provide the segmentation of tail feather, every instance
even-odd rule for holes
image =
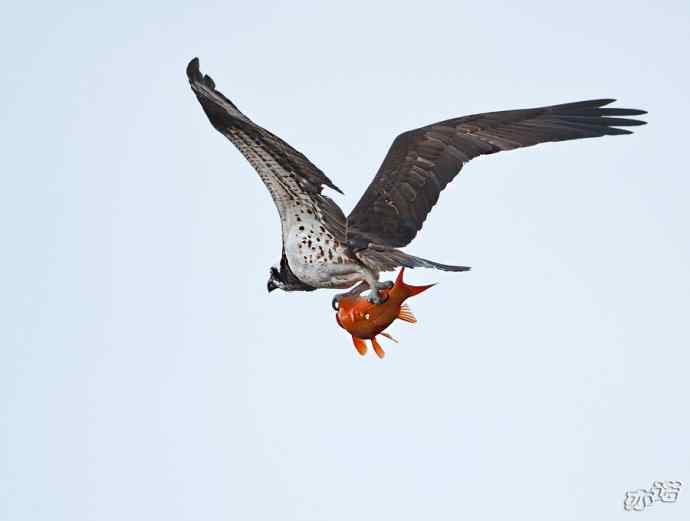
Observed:
[[[464,266],[448,265],[403,253],[401,257],[400,264],[401,266],[411,268],[419,268],[417,267],[435,269],[444,271],[455,272],[469,271],[472,267]]]
[[[453,272],[469,271],[471,268],[467,266],[448,265],[407,254],[397,249],[379,245],[369,244],[367,248],[355,252],[355,255],[369,267],[376,271],[390,271],[394,270],[398,267],[415,268],[427,268]]]

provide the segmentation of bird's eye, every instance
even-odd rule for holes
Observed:
[[[339,309],[339,301],[338,299],[334,297],[332,300],[332,308],[336,311],[340,310]]]

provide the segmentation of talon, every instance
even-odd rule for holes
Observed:
[[[383,289],[392,289],[394,285],[393,281],[384,281],[382,282],[377,282],[376,284],[376,288],[380,290]]]
[[[333,297],[332,302],[332,308],[336,311],[340,310],[339,309],[339,302],[342,295],[337,295]]]
[[[373,304],[378,305],[385,303],[388,299],[388,298],[387,294],[382,296],[378,291],[370,291],[368,298],[369,303]]]

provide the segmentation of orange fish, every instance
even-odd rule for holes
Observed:
[[[404,267],[401,269],[392,288],[379,290],[379,294],[388,298],[383,304],[371,304],[366,297],[358,295],[344,297],[339,300],[336,318],[337,323],[352,335],[354,345],[360,355],[365,355],[367,351],[367,346],[363,339],[370,339],[374,350],[380,359],[386,355],[375,337],[380,334],[397,343],[393,337],[384,331],[396,318],[411,323],[417,323],[416,319],[404,301],[408,298],[416,295],[435,285],[415,286],[406,284],[403,280]]]

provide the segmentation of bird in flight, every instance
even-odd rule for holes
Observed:
[[[549,142],[632,133],[622,128],[646,123],[629,117],[647,113],[641,110],[607,107],[614,99],[599,99],[536,108],[485,113],[450,119],[405,132],[396,137],[373,180],[347,218],[336,203],[321,192],[326,187],[342,194],[341,190],[305,156],[277,136],[253,122],[216,88],[213,80],[200,72],[198,57],[189,62],[186,70],[191,87],[212,125],[235,145],[257,172],[270,193],[279,213],[282,227],[282,254],[279,262],[271,267],[267,288],[269,292],[277,288],[286,291],[310,291],[318,288],[351,289],[333,298],[333,307],[337,309],[339,300],[345,296],[357,295],[369,288],[368,298],[372,304],[380,304],[392,282],[379,282],[379,274],[399,267],[412,268],[423,267],[455,272],[468,271],[469,267],[443,264],[405,253],[399,249],[407,246],[416,236],[443,189],[455,178],[466,162],[478,156]]]

